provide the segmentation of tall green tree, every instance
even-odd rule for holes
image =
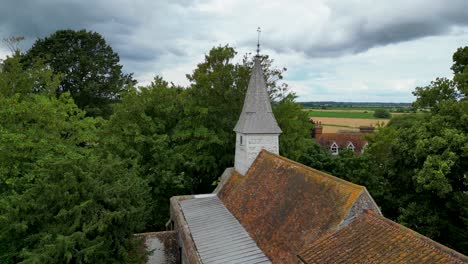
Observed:
[[[203,62],[199,63],[193,73],[186,76],[191,84],[184,92],[184,114],[178,125],[173,138],[177,143],[177,151],[181,154],[180,166],[184,167],[187,183],[192,192],[206,192],[212,189],[211,183],[222,174],[222,170],[233,165],[233,160],[235,136],[233,130],[240,113],[248,83],[250,70],[242,65],[231,62],[237,53],[231,46],[219,46],[210,50]]]
[[[123,95],[122,102],[115,106],[114,113],[104,126],[101,133],[101,143],[107,151],[120,157],[131,168],[137,171],[139,176],[146,181],[151,189],[151,201],[149,205],[150,218],[146,226],[147,230],[162,230],[169,216],[169,198],[173,196],[188,192],[183,184],[184,176],[184,167],[179,165],[181,155],[176,150],[173,138],[174,130],[183,114],[184,108],[181,100],[182,92],[180,88],[171,86],[158,76],[149,86],[130,89]]]
[[[125,89],[126,85],[134,82],[131,74],[126,74],[122,73],[122,67],[119,63],[119,57],[107,43],[99,33],[83,30],[76,31],[72,30],[59,30],[51,35],[42,39],[38,39],[34,44],[31,49],[26,52],[23,61],[26,65],[30,65],[40,58],[53,69],[54,73],[63,75],[63,79],[56,90],[57,96],[65,92],[69,92],[77,105],[91,116],[101,116],[108,117],[111,113],[111,104],[119,101],[120,95]]]
[[[454,81],[455,81],[457,85],[457,89],[466,96],[468,93],[468,46],[464,46],[466,47],[461,47],[457,49],[453,56],[453,62],[454,62],[451,68],[454,74]]]
[[[430,110],[426,113],[412,114],[395,119],[390,122],[388,127],[383,128],[372,138],[370,146],[367,152],[378,169],[373,172],[387,181],[386,193],[379,202],[382,207],[384,214],[427,236],[456,249],[466,254],[468,247],[468,187],[467,177],[468,169],[468,100],[464,89],[463,76],[468,70],[465,59],[468,53],[468,48],[461,48],[454,54],[454,80],[439,78],[426,87],[417,87],[413,93],[417,98],[413,104],[414,108]]]
[[[425,87],[417,87],[413,93],[417,98],[413,105],[414,109],[420,109],[419,113],[393,117],[387,127],[380,128],[374,135],[368,135],[369,145],[363,155],[357,156],[344,152],[334,158],[316,147],[309,148],[301,157],[301,162],[359,184],[365,185],[381,207],[384,215],[463,253],[468,254],[468,177],[468,102],[465,77],[468,73],[468,46],[457,50],[453,57],[453,62],[454,79],[438,78]]]
[[[7,70],[0,73],[0,263],[118,263],[139,262],[138,255],[128,253],[137,246],[132,234],[139,231],[144,227],[147,214],[148,194],[147,182],[137,176],[137,171],[128,168],[123,161],[111,154],[99,149],[98,131],[104,120],[86,117],[83,111],[76,106],[67,92],[57,98],[46,93],[32,93],[37,84],[34,80],[44,81],[44,87],[55,87],[55,78],[49,78],[52,74],[47,67],[39,72],[21,68],[18,60],[9,60]]]
[[[280,151],[280,155],[287,157],[294,160],[299,160],[304,153],[311,148],[314,143],[311,137],[311,131],[313,127],[308,117],[307,112],[303,111],[303,107],[294,101],[296,97],[292,92],[284,97],[281,98],[280,101],[275,103],[273,110],[276,119],[283,132],[279,137]]]
[[[41,61],[37,61],[33,64],[27,67],[20,63],[21,57],[21,53],[17,52],[11,56],[9,56],[1,63],[0,70],[0,95],[7,97],[17,94],[24,96],[30,95],[34,93],[40,93],[53,94],[61,80],[61,76],[54,73],[44,65]]]
[[[231,46],[220,46],[214,48],[205,56],[205,60],[187,77],[191,83],[190,87],[184,91],[185,97],[185,105],[184,118],[179,122],[174,138],[177,142],[179,153],[183,155],[182,164],[187,169],[185,173],[190,182],[192,191],[199,192],[205,192],[212,189],[211,183],[218,177],[226,167],[232,166],[234,158],[235,142],[235,135],[233,129],[239,117],[250,77],[250,73],[253,66],[253,58],[248,55],[244,56],[241,63],[234,63],[233,60],[237,53]],[[267,56],[260,56],[261,63],[265,76],[274,112],[284,133],[280,137],[280,149],[283,155],[294,159],[298,159],[300,150],[310,142],[309,135],[310,128],[305,114],[301,110],[301,106],[294,102],[294,94],[290,93],[286,85],[281,82],[284,69],[273,68],[273,61]]]

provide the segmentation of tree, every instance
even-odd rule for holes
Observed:
[[[459,91],[465,95],[465,96],[468,95],[468,46],[466,47],[461,47],[455,52],[453,56],[453,60],[454,64],[451,68],[454,74],[454,81],[457,85]]]
[[[19,94],[22,96],[27,96],[33,93],[41,93],[52,94],[61,80],[61,76],[55,74],[41,63],[41,61],[38,61],[27,68],[20,63],[21,56],[19,53],[15,53],[14,55],[5,59],[1,65],[0,76],[0,95],[7,97]]]
[[[186,75],[191,84],[184,92],[184,115],[177,126],[174,136],[177,151],[181,154],[180,159],[180,166],[184,168],[184,172],[186,176],[186,183],[192,192],[208,192],[212,190],[212,184],[221,174],[226,167],[230,167],[233,163],[235,142],[235,133],[232,131],[240,114],[249,79],[250,69],[239,64],[231,62],[237,53],[233,48],[228,46],[219,46],[210,50],[204,61],[199,64],[192,74]]]
[[[60,30],[45,38],[38,39],[24,57],[23,62],[27,65],[33,64],[36,60],[41,59],[53,69],[54,73],[63,75],[63,79],[56,90],[57,96],[65,92],[69,92],[77,105],[91,116],[101,116],[108,117],[111,113],[111,104],[119,101],[120,95],[125,89],[126,85],[134,82],[131,74],[122,74],[122,67],[119,63],[119,57],[106,42],[99,33],[83,30],[76,31],[70,30]]]
[[[413,93],[417,98],[412,107],[420,109],[430,109],[427,113],[411,114],[392,120],[388,127],[383,128],[371,138],[370,146],[366,151],[378,169],[374,173],[383,176],[388,183],[385,194],[379,202],[382,207],[384,214],[421,233],[458,250],[466,254],[468,235],[466,227],[468,222],[468,187],[467,176],[468,165],[468,100],[464,91],[463,76],[468,71],[464,60],[468,53],[468,48],[461,48],[454,54],[454,80],[438,78],[426,87],[417,87]]]
[[[190,87],[184,91],[184,102],[185,106],[184,117],[180,121],[174,136],[177,146],[178,152],[182,154],[181,166],[185,167],[185,174],[190,181],[191,191],[204,192],[209,191],[213,188],[212,184],[221,174],[226,167],[232,166],[234,160],[235,146],[235,135],[233,129],[240,115],[253,64],[253,58],[248,55],[244,56],[242,63],[234,64],[232,61],[236,54],[234,48],[227,46],[214,47],[205,57],[205,60],[187,77],[191,83]],[[273,100],[272,105],[280,126],[284,132],[280,137],[280,150],[285,149],[282,153],[295,158],[299,156],[295,147],[306,145],[309,135],[306,117],[297,104],[293,101],[294,97],[280,81],[284,70],[272,67],[272,60],[266,56],[261,56],[260,60],[265,76],[270,96]]]
[[[454,55],[453,80],[438,78],[425,87],[417,87],[413,93],[417,98],[413,105],[414,109],[425,110],[418,113],[398,116],[393,118],[386,127],[382,127],[376,133],[368,135],[369,145],[364,153],[357,157],[350,153],[340,152],[339,158],[331,158],[317,147],[310,148],[301,156],[301,162],[358,184],[365,185],[381,208],[384,215],[467,255],[468,243],[468,233],[467,229],[468,219],[468,184],[467,180],[468,164],[468,99],[466,95],[464,77],[467,72],[468,47],[458,49]]]
[[[391,115],[389,111],[385,109],[376,109],[374,112],[373,116],[376,118],[390,118],[391,116]]]
[[[290,95],[293,95],[289,89],[288,83],[281,82],[283,79],[283,73],[288,69],[284,68],[279,68],[273,67],[273,60],[267,55],[260,55],[260,63],[266,80],[266,84],[270,99],[273,104],[279,102]],[[242,62],[243,66],[248,69],[252,69],[254,65],[253,54],[249,53],[244,55]]]
[[[117,106],[103,137],[110,148],[122,158],[134,160],[141,169],[139,174],[150,181],[156,206],[153,215],[155,225],[161,226],[167,211],[168,198],[178,192],[203,193],[212,191],[213,185],[224,169],[233,165],[235,144],[235,134],[233,130],[241,111],[250,76],[251,66],[251,58],[244,57],[243,63],[232,63],[236,53],[232,47],[220,46],[212,49],[192,73],[187,76],[192,85],[184,89],[170,86],[159,77],[149,86],[129,91],[123,97],[122,103]],[[280,76],[269,76],[267,73],[272,97],[282,99],[273,103],[274,112],[284,132],[281,136],[280,148],[287,157],[297,158],[301,149],[309,142],[309,124],[306,116],[299,105],[294,102],[294,96],[275,86],[283,87],[279,82]],[[271,59],[262,56],[262,64],[271,75],[280,74],[280,70],[271,69]]]
[[[278,102],[273,109],[275,117],[279,125],[282,129],[283,133],[279,138],[280,147],[279,149],[281,155],[294,160],[299,160],[302,155],[312,146],[313,140],[310,135],[310,131],[314,128],[308,118],[307,112],[303,111],[303,107],[294,101],[296,97],[294,94],[289,94]]]
[[[11,36],[13,37],[5,38],[4,37],[3,41],[9,50],[14,54],[19,54],[20,52],[19,43],[24,40],[24,37],[22,36]]]
[[[100,150],[98,132],[105,120],[86,117],[83,112],[76,106],[67,92],[57,98],[46,93],[34,93],[35,80],[45,81],[45,87],[54,87],[54,79],[47,68],[39,71],[21,68],[17,59],[12,59],[7,62],[7,71],[0,72],[0,229],[0,263],[96,263],[139,262],[138,255],[128,253],[138,245],[132,235],[143,227],[147,216],[148,190],[146,182],[137,176],[137,171],[128,168],[125,162],[111,154]]]
[[[150,216],[146,230],[162,230],[169,216],[169,198],[176,195],[187,192],[183,183],[184,177],[183,166],[179,166],[179,156],[183,154],[177,152],[173,137],[174,131],[184,111],[181,96],[182,90],[177,87],[172,87],[160,77],[156,77],[149,86],[130,89],[123,95],[122,102],[116,105],[114,112],[109,121],[104,125],[101,135],[101,143],[107,151],[120,157],[128,166],[138,172],[139,177],[145,180],[151,189],[151,202],[148,209]]]

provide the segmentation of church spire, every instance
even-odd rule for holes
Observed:
[[[250,79],[243,106],[239,119],[234,129],[236,133],[235,168],[240,174],[245,175],[253,162],[257,156],[263,149],[279,155],[279,136],[282,132],[273,114],[267,89],[266,84],[261,65],[261,61],[259,53],[259,41],[257,44],[257,54],[254,58],[254,65],[251,74]],[[260,35],[260,28],[258,32]]]
[[[257,55],[255,56],[259,56],[260,48],[260,36],[261,30],[259,26],[257,29],[258,34],[257,47]]]
[[[259,56],[255,56],[254,60],[254,64],[243,107],[240,117],[234,129],[235,132],[244,133],[257,133],[278,134],[282,132],[278,125],[276,120],[272,112],[269,95],[268,94]]]

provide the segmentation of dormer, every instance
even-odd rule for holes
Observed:
[[[353,143],[350,141],[349,141],[346,148],[349,150],[353,151],[354,152],[355,151],[355,147]]]
[[[334,155],[338,155],[339,153],[339,147],[337,143],[335,142],[333,142],[330,147],[331,154]]]

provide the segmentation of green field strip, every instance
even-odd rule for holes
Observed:
[[[355,118],[366,119],[376,119],[373,117],[373,113],[353,112],[329,112],[313,111],[309,111],[308,114],[309,117],[321,117],[340,118],[352,118],[357,119]]]

